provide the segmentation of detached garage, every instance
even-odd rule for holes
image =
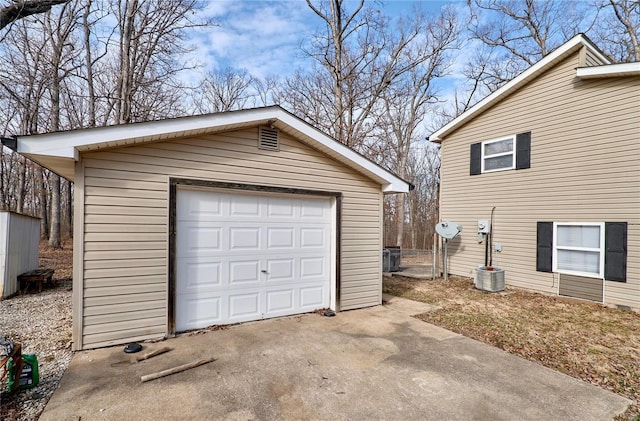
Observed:
[[[382,199],[384,194],[408,192],[409,184],[282,109],[278,106],[149,122],[19,137],[17,151],[74,182],[74,247],[73,332],[74,350],[87,349],[168,336],[191,329],[304,313],[327,307],[337,310],[348,310],[381,304]]]

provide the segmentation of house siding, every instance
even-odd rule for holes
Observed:
[[[603,62],[601,58],[592,51],[589,49],[584,48],[584,49],[580,50],[584,52],[584,64],[580,63],[581,65],[590,66],[597,66],[606,64],[608,63]]]
[[[257,149],[258,127],[245,130],[82,154],[84,180],[83,191],[84,215],[82,253],[83,296],[75,301],[83,303],[81,311],[82,327],[77,348],[92,348],[162,336],[167,333],[169,179],[173,177],[336,192],[342,192],[341,230],[341,264],[340,309],[345,310],[381,304],[381,231],[382,199],[381,186],[362,175],[281,132],[280,137],[280,152]]]
[[[495,205],[493,242],[503,245],[502,253],[493,253],[493,265],[506,269],[506,284],[551,293],[558,293],[558,274],[536,272],[536,222],[541,221],[628,222],[628,263],[626,283],[605,281],[604,303],[640,308],[640,108],[637,103],[640,92],[640,78],[606,78],[586,81],[575,78],[575,70],[581,62],[581,52],[572,55],[522,88],[444,138],[442,143],[441,196],[441,218],[462,224],[465,228],[460,237],[449,244],[450,273],[471,276],[474,268],[484,263],[484,244],[479,244],[475,227],[478,219],[488,219]],[[472,143],[531,130],[531,169],[511,170],[469,176],[469,148]]]
[[[564,274],[559,274],[559,285],[558,294],[564,296],[583,299],[603,303],[603,281],[600,279],[583,277]]]

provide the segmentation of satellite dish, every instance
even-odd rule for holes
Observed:
[[[463,227],[454,222],[441,222],[435,225],[435,229],[438,234],[442,237],[448,240],[454,238],[462,231]]]
[[[448,241],[454,238],[462,231],[463,227],[454,222],[441,222],[436,224],[435,229],[438,234],[445,239],[444,246],[444,280],[447,281],[448,279]]]

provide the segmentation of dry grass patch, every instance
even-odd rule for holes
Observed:
[[[632,399],[634,403],[620,419],[640,421],[640,313],[609,308],[597,304],[572,300],[519,290],[508,290],[503,293],[493,294],[476,290],[468,279],[452,277],[446,284],[443,280],[425,281],[399,277],[384,278],[384,292],[402,297],[437,305],[441,309],[415,316],[420,319],[492,345],[540,364]]]

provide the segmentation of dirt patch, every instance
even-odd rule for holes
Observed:
[[[442,279],[430,280],[418,280],[400,277],[384,277],[383,292],[439,306],[438,310],[415,316],[419,319],[492,345],[514,354],[632,399],[635,403],[618,419],[640,421],[640,313],[609,308],[598,304],[565,299],[521,290],[509,289],[502,293],[489,293],[476,290],[469,279],[453,277],[446,283]]]
[[[39,251],[39,268],[50,268],[55,270],[53,280],[59,280],[63,281],[72,279],[72,269],[73,259],[72,240],[68,239],[63,242],[61,249],[56,249],[49,247],[46,241],[41,241]]]

